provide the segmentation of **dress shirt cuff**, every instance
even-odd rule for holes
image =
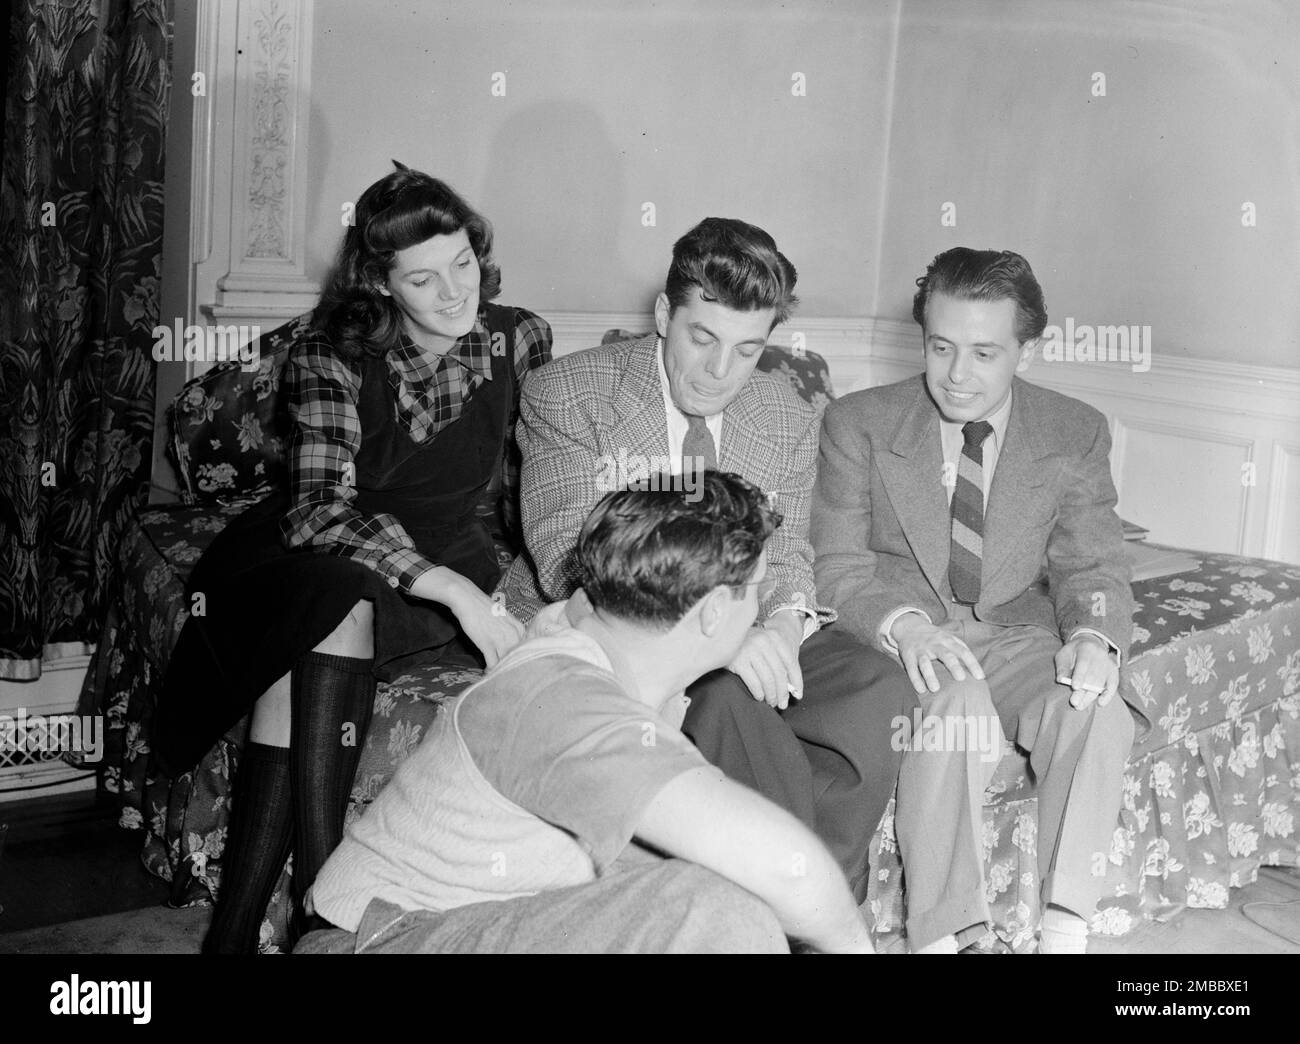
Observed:
[[[924,610],[910,606],[903,606],[896,609],[886,616],[879,627],[878,634],[882,647],[894,656],[898,654],[898,646],[890,633],[893,625],[900,617],[909,613],[915,613],[923,616],[927,622],[933,622],[931,617]]]
[[[832,610],[825,610],[821,613],[805,604],[799,603],[777,605],[768,614],[769,619],[777,613],[784,610],[788,610],[803,618],[803,630],[800,640],[801,644],[819,630],[823,623],[830,623],[837,619],[837,614]]]
[[[413,549],[401,548],[391,552],[378,561],[378,570],[385,578],[390,586],[403,592],[408,592],[416,580],[424,573],[433,568],[435,564]]]
[[[1117,666],[1122,666],[1122,656],[1119,647],[1109,638],[1103,633],[1095,629],[1084,627],[1078,627],[1069,635],[1069,640],[1072,640],[1081,634],[1088,634],[1100,638],[1114,655]]]

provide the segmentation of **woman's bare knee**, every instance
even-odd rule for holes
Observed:
[[[313,651],[333,655],[364,659],[373,658],[373,604],[368,600],[358,600],[339,624]]]
[[[255,702],[250,727],[249,741],[277,747],[289,747],[291,737],[291,697],[290,674],[284,674]]]

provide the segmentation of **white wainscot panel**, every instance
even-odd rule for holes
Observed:
[[[1273,447],[1268,516],[1264,552],[1267,557],[1293,563],[1300,563],[1300,443],[1276,442]]]
[[[1245,551],[1245,518],[1249,488],[1243,482],[1243,464],[1250,462],[1254,441],[1246,437],[1182,425],[1155,423],[1121,415],[1115,418],[1114,454],[1119,471],[1119,514],[1150,529],[1149,541],[1206,551]]]

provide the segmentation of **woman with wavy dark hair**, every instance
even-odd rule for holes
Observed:
[[[491,304],[501,285],[489,224],[444,182],[401,166],[362,193],[310,327],[290,351],[280,391],[292,421],[288,488],[249,509],[220,534],[194,569],[189,591],[203,593],[207,611],[186,621],[170,663],[155,730],[155,750],[172,773],[190,769],[221,735],[252,708],[250,734],[238,767],[220,896],[205,952],[255,952],[267,903],[291,849],[294,854],[293,891],[298,907],[321,865],[338,842],[378,680],[391,679],[417,661],[491,666],[523,637],[521,624],[488,596],[500,573],[486,506],[499,496],[508,528],[516,482],[512,429],[521,377],[550,358],[551,334],[545,321],[525,310]]]

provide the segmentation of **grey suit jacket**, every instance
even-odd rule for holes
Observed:
[[[1010,418],[987,500],[983,538],[983,580],[975,617],[995,623],[1038,625],[1065,638],[1081,626],[1102,632],[1126,655],[1131,637],[1131,570],[1125,555],[1108,457],[1111,442],[1104,416],[1087,404],[1015,378]],[[951,514],[942,481],[943,463],[938,413],[920,375],[895,384],[853,393],[829,405],[824,415],[811,527],[819,592],[840,613],[840,625],[880,649],[879,627],[890,612],[905,604],[925,610],[937,624],[947,619],[952,591],[947,581]]]
[[[520,504],[527,554],[517,557],[498,587],[510,609],[526,621],[543,605],[568,597],[579,583],[572,552],[584,520],[606,491],[598,483],[619,454],[666,457],[669,452],[666,417],[658,369],[655,335],[637,340],[602,346],[554,360],[529,374],[523,383],[517,436],[522,454]],[[777,583],[762,612],[797,602],[818,611],[808,533],[811,490],[815,474],[818,431],[815,411],[780,380],[756,371],[725,411],[718,469],[737,473],[764,490],[785,520],[768,542],[768,570]],[[823,620],[834,614],[820,609]]]

